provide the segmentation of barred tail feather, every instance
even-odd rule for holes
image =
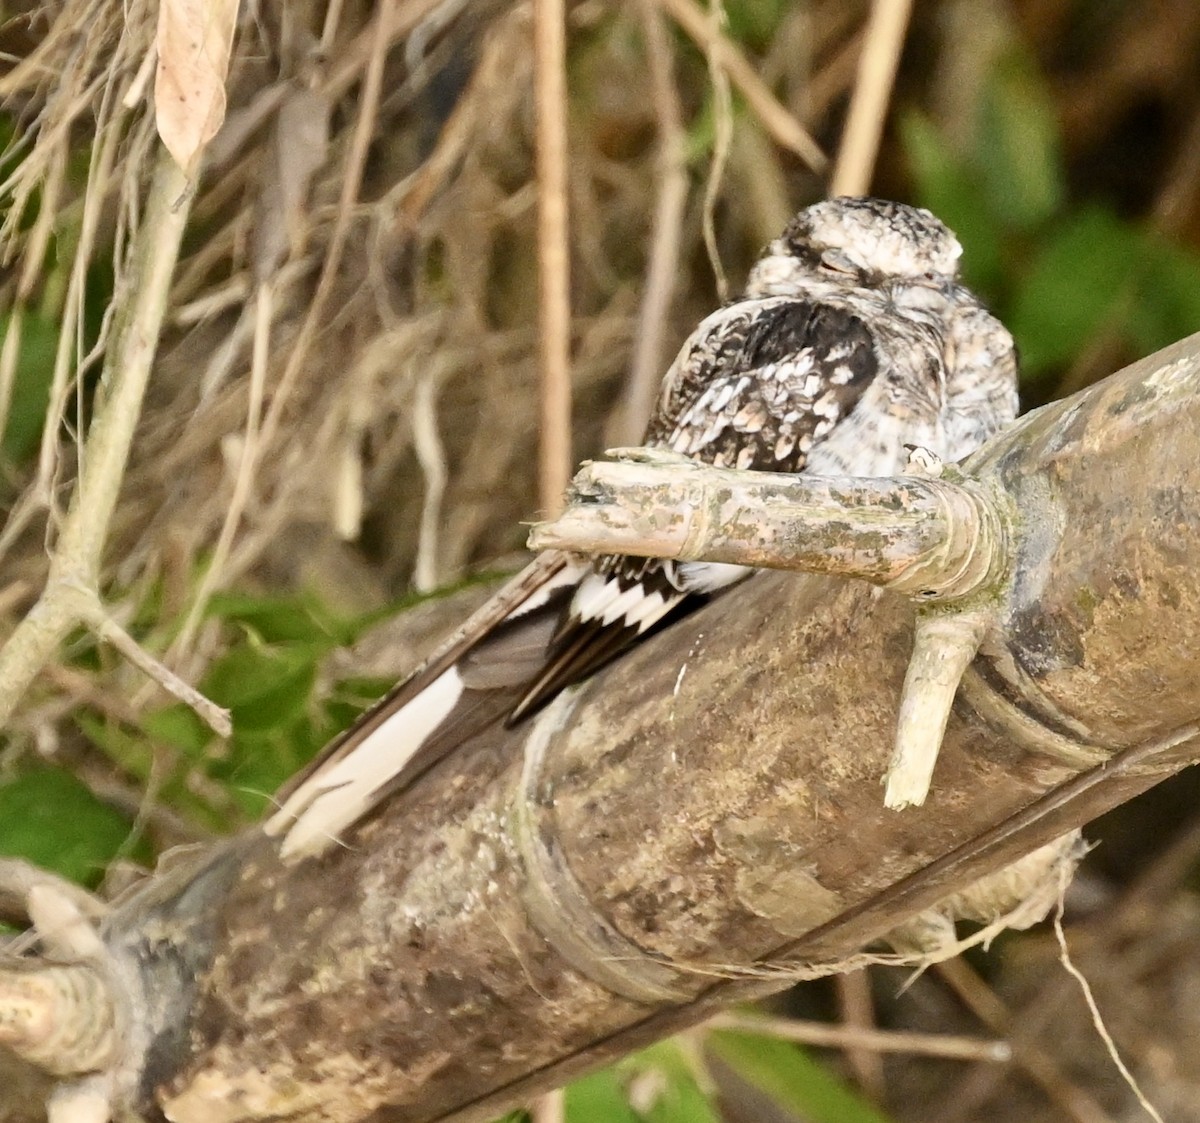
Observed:
[[[442,725],[463,697],[464,683],[457,669],[452,665],[406,704],[395,710],[352,751],[326,770],[320,770],[294,792],[264,826],[269,836],[287,832],[280,849],[284,861],[319,855],[348,827],[373,806],[378,792],[407,767],[435,731]]]
[[[589,570],[586,562],[566,554],[546,552],[499,591],[440,647],[425,665],[400,684],[325,749],[281,794],[280,808],[263,824],[266,834],[282,838],[279,850],[286,861],[318,856],[330,848],[344,832],[390,795],[405,789],[472,735],[507,715],[542,662],[553,633],[580,576]]]
[[[281,836],[280,853],[286,862],[321,856],[340,836],[390,796],[404,790],[469,739],[497,721],[512,726],[536,712],[564,688],[587,677],[636,642],[703,603],[707,596],[752,572],[727,565],[694,580],[683,570],[678,589],[670,571],[654,560],[613,559],[621,573],[601,573],[579,559],[538,561],[495,597],[428,664],[394,690],[345,733],[283,793],[280,808],[264,825],[267,835]],[[700,596],[685,588],[694,583]]]

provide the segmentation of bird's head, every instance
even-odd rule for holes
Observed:
[[[889,200],[846,196],[820,202],[796,214],[780,237],[771,242],[749,274],[746,296],[815,294],[842,289],[882,289],[905,283],[945,290],[956,283],[961,246],[948,228],[929,211]]]

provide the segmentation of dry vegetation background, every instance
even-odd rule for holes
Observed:
[[[208,150],[169,303],[168,322],[105,555],[103,587],[111,612],[142,644],[234,713],[235,736],[224,742],[82,632],[40,678],[11,725],[0,759],[0,846],[94,883],[175,844],[248,822],[270,792],[412,656],[392,632],[363,642],[358,660],[340,653],[380,616],[512,558],[539,506],[538,244],[530,6],[505,0],[289,0],[243,4],[236,36],[225,126]],[[1026,359],[1025,404],[1046,402],[1200,326],[1200,8],[1191,0],[920,0],[912,12],[870,182],[873,192],[928,204],[961,233],[969,277],[1016,333]],[[726,0],[723,29],[695,0],[586,0],[569,6],[567,88],[573,457],[635,440],[662,367],[691,327],[720,299],[720,271],[735,289],[758,248],[830,184],[812,143],[835,163],[871,33],[866,2]],[[6,251],[0,274],[0,492],[9,517],[0,538],[0,609],[9,628],[37,597],[93,404],[156,138],[147,103],[156,5],[140,0],[0,6],[0,212]],[[707,1060],[681,1046],[690,1080],[702,1064],[725,1118],[985,1120],[1119,1120],[1138,1117],[1046,935],[1034,933],[975,966],[953,965],[898,994],[889,974],[796,992],[794,1009],[842,1021],[1014,1036],[1015,1064],[921,1061],[854,1048],[834,1062],[864,1096],[845,1100],[774,1040],[747,1058],[728,1040]],[[1196,780],[1186,775],[1091,832],[1103,838],[1071,902],[1075,944],[1114,1034],[1167,1119],[1200,1119],[1200,977],[1191,961],[1200,922],[1189,882],[1200,843]],[[627,1072],[568,1096],[573,1119],[629,1117]],[[415,646],[448,614],[433,600],[406,614],[400,626]],[[703,1095],[679,1119],[714,1109]]]

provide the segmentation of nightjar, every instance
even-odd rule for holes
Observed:
[[[958,280],[959,244],[951,232],[927,210],[873,198],[844,196],[802,210],[754,264],[743,294],[706,318],[687,340],[667,372],[644,442],[719,466],[752,470],[859,476],[893,475],[905,467],[908,445],[926,446],[948,462],[972,452],[1016,415],[1016,355],[1010,334]],[[287,860],[318,855],[388,796],[406,787],[490,722],[517,722],[639,641],[755,571],[735,566],[612,556],[596,559],[547,552],[501,591],[422,667],[335,741],[293,784],[266,827]]]

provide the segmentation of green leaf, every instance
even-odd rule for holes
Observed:
[[[571,1085],[565,1090],[565,1115],[567,1123],[639,1123],[639,1118],[630,1106],[622,1084],[615,1070],[607,1069],[587,1076]]]
[[[264,646],[253,644],[234,648],[210,668],[200,689],[214,701],[231,710],[235,728],[238,733],[264,732],[291,724],[303,716],[307,708],[316,676],[316,664],[323,652],[321,645],[299,644]]]
[[[776,36],[782,19],[789,6],[784,0],[729,0],[724,6],[728,25],[728,31],[731,38],[756,50],[768,48]]]
[[[214,594],[207,607],[206,614],[244,625],[266,643],[301,642],[334,646],[346,641],[348,625],[339,620],[311,597],[288,598],[259,596],[230,592]]]
[[[1066,191],[1053,100],[1034,60],[1015,43],[987,77],[980,106],[974,158],[981,172],[990,212],[1019,229],[1029,229],[1049,219],[1061,208]]]
[[[142,727],[149,736],[183,752],[192,759],[199,759],[212,741],[213,733],[189,706],[180,703],[146,714],[141,720]]]
[[[96,798],[85,786],[67,772],[55,769],[38,769],[0,786],[0,853],[21,857],[80,883],[95,884],[130,834],[130,825],[122,815]]]
[[[53,372],[58,330],[55,324],[39,316],[27,314],[23,318],[9,412],[1,446],[5,459],[12,463],[21,463],[33,453],[39,442],[44,424]],[[11,327],[11,317],[0,315],[0,347]]]
[[[287,779],[316,754],[341,729],[318,717],[317,721],[306,717],[287,726],[262,732],[236,733],[223,758],[214,758],[208,765],[208,774],[222,782],[246,815],[259,815],[270,804],[271,794]]]
[[[619,1071],[633,1079],[653,1078],[656,1082],[656,1094],[646,1110],[639,1114],[650,1123],[721,1123],[707,1095],[697,1082],[695,1073],[677,1041],[665,1041],[620,1062]]]
[[[712,1031],[706,1038],[708,1047],[746,1081],[766,1094],[786,1110],[812,1123],[888,1123],[888,1118],[794,1045],[765,1036],[729,1031]]]
[[[1024,373],[1034,373],[1075,357],[1102,324],[1109,323],[1120,313],[1119,302],[1130,293],[1132,282],[1130,267],[1139,257],[1139,234],[1107,211],[1093,207],[1082,210],[1058,226],[1046,240],[1020,286],[1008,324],[1018,342]]]
[[[1159,235],[1151,234],[1145,238],[1134,306],[1128,325],[1130,337],[1141,353],[1149,353],[1196,331],[1200,331],[1200,254],[1171,244]]]
[[[1002,277],[1002,233],[989,207],[981,184],[962,159],[956,156],[931,121],[921,113],[911,112],[903,117],[900,124],[901,140],[914,184],[916,201],[933,212],[954,231],[963,247],[963,275],[968,285],[992,293],[999,287]]]

